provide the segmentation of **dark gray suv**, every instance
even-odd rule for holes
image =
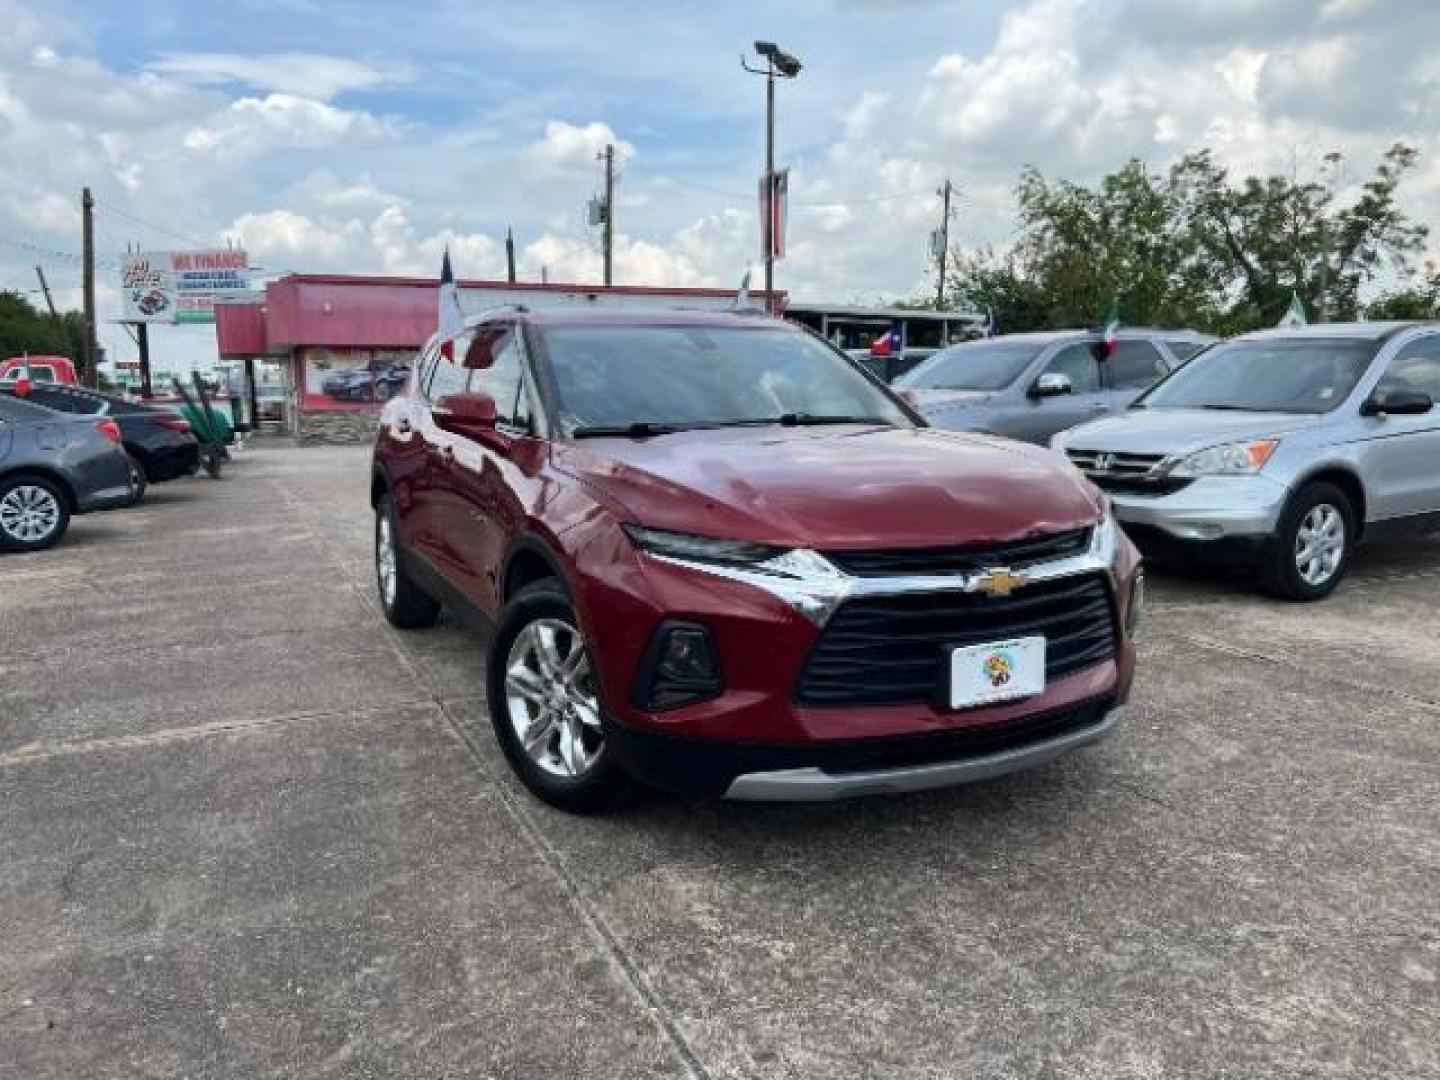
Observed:
[[[121,432],[113,419],[62,413],[0,394],[0,552],[36,551],[57,543],[65,534],[72,514],[130,506],[136,494],[129,461],[121,446]]]
[[[995,434],[1043,445],[1056,433],[1125,408],[1150,386],[1216,339],[1191,330],[1122,329],[1114,353],[1106,357],[1100,333],[1081,330],[1015,334],[962,344],[941,351],[894,382],[935,428]]]

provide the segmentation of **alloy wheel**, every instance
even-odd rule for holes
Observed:
[[[26,544],[35,544],[48,538],[59,525],[61,510],[57,497],[46,488],[30,484],[21,484],[8,491],[0,501],[0,527],[11,540]]]
[[[1296,534],[1295,549],[1295,564],[1300,577],[1309,587],[1323,586],[1332,579],[1340,568],[1346,548],[1346,530],[1345,519],[1338,508],[1328,503],[1321,503],[1311,508],[1302,520]]]
[[[523,628],[510,646],[505,669],[505,692],[510,723],[523,750],[532,761],[548,774],[568,778],[581,777],[595,764],[603,748],[603,735],[591,664],[579,631],[566,621],[550,618],[536,620]]]
[[[397,561],[393,526],[388,514],[381,514],[378,520],[376,555],[377,572],[382,600],[387,608],[394,608],[397,592]]]

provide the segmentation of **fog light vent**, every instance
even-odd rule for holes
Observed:
[[[709,629],[699,624],[666,622],[657,631],[642,662],[631,703],[652,713],[672,709],[714,697],[723,690],[723,681],[717,653]]]

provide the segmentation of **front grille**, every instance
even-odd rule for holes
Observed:
[[[856,551],[828,551],[824,553],[829,560],[848,573],[862,577],[884,577],[910,575],[945,575],[973,573],[996,567],[1016,569],[1047,561],[1078,555],[1089,547],[1091,529],[1086,528],[984,547],[957,547]]]
[[[1066,452],[1071,462],[1084,473],[1089,480],[1101,489],[1111,493],[1158,497],[1175,493],[1187,487],[1192,481],[1188,479],[1170,477],[1159,471],[1159,467],[1166,459],[1164,455],[1150,454],[1116,453],[1070,449]]]
[[[1043,635],[1047,640],[1047,681],[1053,681],[1114,656],[1117,632],[1109,588],[1103,575],[1093,574],[1031,584],[1004,598],[954,591],[918,593],[856,598],[842,603],[823,629],[808,658],[795,694],[803,704],[837,706],[929,703],[944,704],[949,649],[1026,636]]]

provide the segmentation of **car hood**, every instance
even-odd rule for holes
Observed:
[[[1092,525],[1100,511],[1096,495],[1079,473],[1052,452],[1006,440],[921,429],[846,427],[776,429],[728,429],[686,432],[646,439],[589,439],[555,448],[555,464],[615,503],[628,520],[654,528],[797,547],[825,549],[983,545]]]
[[[1314,427],[1324,421],[1322,416],[1264,412],[1253,413],[1202,409],[1133,409],[1124,413],[1085,424],[1071,430],[1065,437],[1064,446],[1068,450],[1175,455],[1193,452],[1225,443],[1285,434]]]
[[[988,401],[994,395],[989,391],[977,391],[927,389],[906,390],[906,396],[922,414],[956,408],[971,407]]]

